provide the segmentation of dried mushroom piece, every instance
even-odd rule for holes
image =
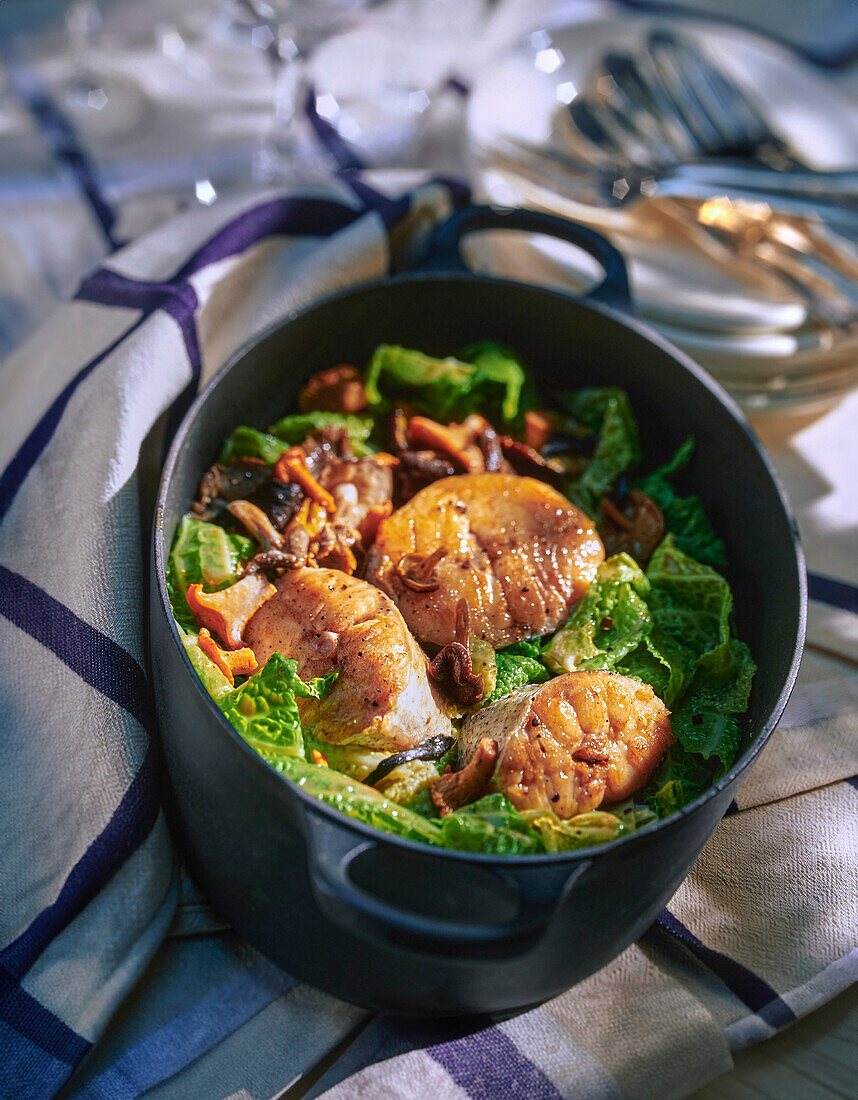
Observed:
[[[467,765],[458,772],[449,771],[431,781],[429,785],[430,797],[442,817],[475,801],[487,793],[494,773],[498,757],[498,742],[486,736],[481,741]]]
[[[392,446],[395,452],[407,451],[409,446],[407,435],[408,423],[408,416],[404,410],[398,407],[393,409],[390,418],[389,425],[391,441]]]
[[[275,477],[282,481],[291,481],[299,485],[306,495],[329,513],[333,514],[336,509],[336,504],[331,494],[319,484],[308,466],[308,457],[303,448],[296,446],[288,449],[281,454],[277,461],[274,471]]]
[[[665,532],[664,518],[660,508],[652,498],[637,489],[631,489],[620,506],[607,497],[603,500],[601,506],[601,515],[598,530],[608,556],[623,552],[627,553],[645,569],[655,549],[663,539]]]
[[[485,472],[498,472],[504,467],[504,458],[497,432],[487,421],[478,436],[477,441],[483,460],[483,468]]]
[[[558,413],[544,409],[531,409],[524,413],[524,444],[537,451],[541,451],[560,426],[561,419]]]
[[[256,611],[275,594],[276,589],[264,576],[253,574],[244,577],[227,588],[211,593],[204,592],[201,584],[190,584],[186,594],[187,603],[199,624],[218,636],[232,651],[243,648],[242,634],[247,623]]]
[[[397,767],[402,764],[414,761],[439,760],[455,743],[455,738],[447,735],[436,735],[425,740],[414,747],[394,754],[381,761],[361,782],[372,787],[385,778]]]
[[[224,650],[211,635],[207,628],[203,627],[199,631],[198,642],[199,648],[210,658],[225,675],[231,686],[235,686],[235,675],[251,675],[259,668],[252,649],[245,647],[238,650]]]
[[[422,489],[433,482],[459,473],[463,465],[444,452],[427,446],[422,448],[409,438],[409,415],[403,408],[393,408],[389,423],[389,430],[392,448],[398,459],[398,467],[395,471],[394,498],[397,505],[404,503]]]
[[[296,568],[303,564],[293,553],[279,549],[273,549],[268,551],[262,551],[249,560],[242,571],[242,577],[259,573],[273,571],[279,572],[288,569]]]
[[[325,509],[308,497],[306,497],[284,533],[283,549],[294,558],[299,565],[307,565],[310,559],[313,545],[327,523],[328,514]]]
[[[267,515],[256,505],[246,500],[231,501],[227,506],[227,511],[241,523],[247,531],[260,545],[265,552],[274,549],[282,549],[282,537],[273,525]]]
[[[332,425],[328,425],[313,430],[302,443],[295,446],[304,452],[307,464],[311,471],[315,474],[319,464],[327,459],[332,458],[350,459],[354,457],[351,436],[346,428]]]
[[[562,465],[556,459],[546,459],[538,451],[524,443],[503,435],[499,440],[500,447],[504,457],[515,472],[521,476],[533,477],[548,483],[553,487],[562,490],[564,486],[564,473]]]
[[[299,485],[282,481],[272,476],[245,498],[251,503],[254,504],[266,514],[278,532],[282,532],[294,516],[305,496]]]
[[[415,592],[430,592],[436,590],[440,583],[435,573],[435,566],[446,554],[446,548],[440,547],[427,556],[414,553],[405,554],[397,564],[396,571],[404,586]]]
[[[482,675],[474,670],[470,646],[469,611],[467,600],[463,598],[458,601],[456,612],[455,640],[445,645],[428,665],[429,674],[453,700],[466,707],[473,706],[483,698],[486,686]]]
[[[427,480],[436,480],[457,474],[456,467],[451,461],[433,451],[426,450],[404,452],[400,457],[400,463],[408,469],[424,475]]]
[[[322,411],[352,414],[362,411],[367,405],[367,396],[361,374],[352,364],[342,364],[313,375],[299,393],[298,404],[301,412]]]
[[[200,519],[209,520],[217,518],[229,502],[251,496],[270,477],[270,468],[259,458],[242,458],[226,465],[215,463],[202,476],[198,490],[197,499],[191,504],[191,509]]]
[[[360,550],[360,535],[354,528],[346,524],[335,523],[326,525],[321,531],[315,544],[312,549],[312,555],[317,566],[330,569],[336,569],[350,575],[356,572],[358,563],[354,549]]]
[[[413,416],[408,423],[407,436],[409,445],[417,449],[431,449],[450,459],[454,464],[459,472],[472,473],[484,471],[485,467],[483,456],[477,442],[480,436],[489,425],[485,418],[477,414],[472,414],[461,423],[444,425],[424,416]]]

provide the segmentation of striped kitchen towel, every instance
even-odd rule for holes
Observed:
[[[176,907],[178,877],[158,797],[150,692],[145,672],[143,606],[144,550],[157,471],[166,438],[203,382],[234,350],[274,321],[335,287],[386,273],[391,261],[390,237],[408,238],[407,225],[425,228],[465,196],[462,186],[441,181],[389,195],[352,176],[292,196],[236,197],[172,221],[111,256],[0,370],[0,833],[0,1097],[51,1097],[96,1041],[164,938]],[[258,973],[270,999],[290,984],[263,967]],[[239,993],[255,985],[247,975]]]
[[[85,1100],[263,1100],[300,1091],[337,1100],[419,1098],[679,1097],[731,1068],[733,1052],[762,1040],[827,1001],[858,976],[856,871],[858,786],[858,644],[855,468],[858,395],[772,453],[796,505],[811,568],[810,648],[784,719],[691,874],[652,930],[603,971],[541,1008],[506,1020],[404,1021],[370,1016],[292,980],[223,927],[175,866],[158,799],[142,638],[142,547],[163,443],[198,386],[244,341],[322,292],[387,271],[392,253],[464,196],[443,180],[408,191],[353,175],[295,196],[234,196],[162,224],[200,174],[154,142],[157,173],[185,172],[181,178],[141,177],[142,158],[87,156],[26,65],[12,64],[8,72],[29,131],[5,144],[10,168],[36,163],[36,172],[3,173],[0,263],[0,351],[13,347],[53,309],[48,321],[0,367],[0,986],[0,1098],[76,1097]],[[269,104],[247,81],[239,88],[206,88],[201,126],[238,118],[250,140],[250,97]],[[81,275],[111,253],[65,305]],[[334,140],[318,116],[310,119],[321,140]],[[333,160],[344,166],[350,150],[331,147]],[[140,77],[156,68],[147,56],[138,65]],[[532,18],[534,0],[517,5]]]
[[[650,932],[605,969],[548,1004],[511,1019],[404,1020],[370,1015],[289,980],[221,926],[186,882],[172,932],[62,1100],[146,1097],[152,1100],[267,1100],[303,1096],[332,1100],[416,1100],[431,1095],[443,1100],[517,1100],[682,1097],[731,1068],[733,1052],[762,1041],[836,995],[856,978],[856,853],[858,672],[810,651],[781,724],[692,873]],[[844,1068],[844,1094],[852,1086]]]
[[[298,196],[237,197],[181,217],[115,253],[0,370],[0,651],[3,661],[0,892],[0,1097],[51,1097],[81,1064],[65,1095],[84,1097],[233,1098],[269,1100],[326,1058],[334,1062],[312,1089],[336,1097],[611,1097],[682,1096],[730,1067],[732,1052],[765,1038],[832,997],[856,977],[856,775],[858,771],[858,671],[829,654],[848,655],[854,638],[854,586],[832,578],[849,575],[850,561],[824,551],[836,521],[799,504],[811,564],[825,562],[825,572],[812,577],[811,641],[795,696],[776,734],[690,876],[653,929],[609,967],[540,1009],[506,1020],[471,1019],[440,1024],[376,1019],[294,982],[209,918],[199,899],[188,900],[175,917],[179,882],[157,797],[141,620],[142,548],[163,441],[202,381],[249,337],[328,289],[384,273],[398,250],[464,197],[462,189],[440,180],[406,192],[348,175]],[[841,444],[839,418],[811,439],[821,467]],[[835,416],[855,419],[850,401]]]

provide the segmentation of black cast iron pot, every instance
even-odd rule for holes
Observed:
[[[337,293],[271,329],[226,366],[197,400],[177,434],[165,468],[155,516],[150,644],[160,726],[173,795],[174,832],[191,872],[219,912],[240,934],[290,973],[347,1000],[375,1010],[445,1014],[509,1011],[555,995],[608,963],[648,927],[686,876],[782,713],[797,672],[804,632],[805,588],[803,561],[794,524],[770,466],[731,399],[688,358],[620,311],[631,307],[621,257],[597,234],[547,215],[476,208],[456,214],[437,236],[428,264],[449,270],[400,276]],[[681,812],[624,840],[569,854],[501,858],[434,849],[378,832],[323,805],[269,767],[229,726],[194,675],[173,624],[164,582],[164,564],[178,522],[192,499],[200,476],[236,423],[265,426],[291,408],[298,389],[310,374],[340,362],[365,363],[378,343],[403,344],[442,357],[482,337],[511,345],[536,375],[545,403],[560,389],[612,384],[628,390],[641,427],[641,449],[648,469],[662,462],[691,433],[698,444],[683,489],[699,493],[728,550],[738,633],[749,644],[758,666],[747,722],[745,751],[727,775]],[[585,299],[467,272],[459,259],[458,240],[466,230],[499,227],[553,233],[589,250],[604,266],[607,278]]]

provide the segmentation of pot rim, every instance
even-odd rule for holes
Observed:
[[[729,785],[752,764],[772,734],[788,702],[796,680],[805,643],[807,611],[807,588],[805,558],[795,518],[779,476],[736,401],[707,372],[667,339],[632,316],[598,302],[572,296],[560,290],[481,273],[418,271],[380,277],[341,287],[293,310],[242,344],[208,382],[187,411],[174,435],[160,478],[152,527],[152,551],[160,600],[159,612],[167,618],[168,626],[190,679],[220,726],[260,768],[260,783],[266,774],[277,777],[287,791],[300,798],[305,808],[375,843],[389,843],[428,856],[494,868],[532,867],[591,860],[613,852],[618,846],[644,842],[659,832],[674,828]],[[525,289],[566,304],[574,304],[624,326],[677,361],[730,413],[768,474],[790,529],[799,599],[798,618],[792,655],[779,696],[752,743],[741,753],[729,770],[696,798],[673,813],[625,837],[573,851],[509,856],[453,850],[420,843],[373,827],[343,813],[305,791],[271,766],[239,735],[205,689],[182,645],[167,592],[163,532],[166,494],[190,427],[226,374],[258,344],[301,317],[355,294],[401,284],[431,282],[502,285],[517,290]]]

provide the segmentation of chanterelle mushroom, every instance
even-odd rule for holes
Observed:
[[[496,741],[488,737],[481,740],[468,763],[458,772],[449,771],[430,781],[429,788],[431,798],[442,817],[482,797],[488,790],[496,765],[498,754],[498,745]]]
[[[483,676],[474,671],[472,663],[468,605],[466,599],[460,599],[456,609],[455,640],[444,646],[429,664],[429,674],[444,690],[456,702],[465,707],[473,706],[483,698],[485,691]]]

